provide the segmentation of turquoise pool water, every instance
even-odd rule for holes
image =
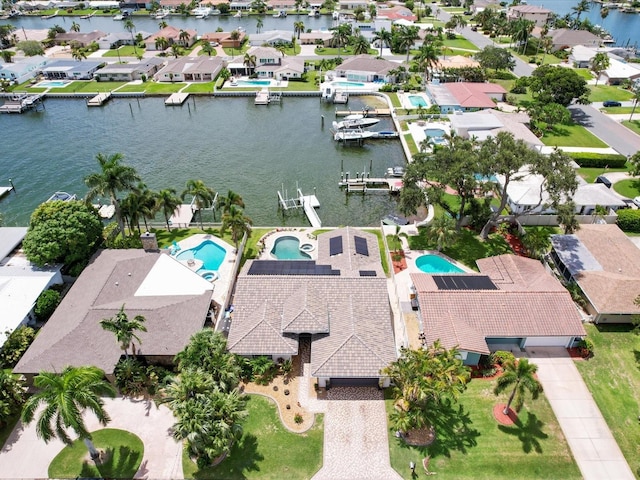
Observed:
[[[280,260],[307,260],[311,259],[311,256],[300,250],[300,242],[297,237],[288,236],[284,236],[277,239],[276,240],[270,254]]]
[[[446,133],[443,129],[435,128],[427,128],[424,130],[426,137],[436,138],[443,137]]]
[[[237,86],[270,86],[271,84],[271,80],[241,80],[237,81]]]
[[[441,257],[437,255],[428,254],[418,257],[415,261],[416,265],[422,272],[429,273],[464,273],[464,271],[455,265]]]
[[[197,259],[203,262],[203,266],[201,270],[205,271],[214,271],[218,270],[226,255],[226,250],[217,244],[209,240],[205,240],[201,244],[194,248],[179,252],[176,257],[179,260]]]
[[[414,95],[409,95],[408,98],[412,106],[417,107],[427,107],[428,105],[426,101],[422,96]]]
[[[335,81],[331,83],[333,84],[332,85],[340,87],[363,87],[366,85],[363,83],[359,82],[339,81]]]
[[[68,82],[56,80],[45,80],[40,82],[35,86],[38,87],[49,88],[53,87],[55,88],[64,87],[66,86]]]

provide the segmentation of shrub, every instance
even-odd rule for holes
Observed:
[[[624,155],[614,154],[598,154],[583,152],[572,152],[567,154],[581,167],[586,168],[625,168],[627,159]]]
[[[515,361],[515,357],[512,352],[504,351],[497,351],[493,353],[494,360],[495,358],[495,363],[502,366],[503,365],[510,360],[511,362]]]
[[[496,71],[492,73],[491,72],[490,78],[494,79],[503,80],[514,80],[518,77],[516,75],[508,71]]]
[[[20,326],[10,333],[0,351],[0,368],[12,368],[16,365],[35,337],[36,332],[32,327]]]
[[[483,378],[487,378],[492,377],[497,374],[497,368],[493,367],[489,368],[486,368],[481,370],[481,374]]]
[[[618,218],[617,223],[620,229],[626,232],[640,233],[640,210],[626,209],[617,211]]]
[[[59,292],[51,289],[48,289],[41,293],[36,302],[34,310],[37,320],[44,322],[48,320],[59,304],[61,299],[61,296]]]
[[[303,421],[303,417],[298,413],[296,413],[294,417],[294,420],[296,424],[301,424]]]
[[[585,357],[589,357],[593,355],[594,351],[594,345],[592,341],[588,338],[584,338],[578,343],[577,347],[580,351],[581,355]]]

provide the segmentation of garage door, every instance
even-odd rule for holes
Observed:
[[[549,346],[566,347],[572,339],[572,337],[527,337],[526,340],[525,347],[542,346]]]
[[[379,382],[378,378],[330,378],[330,387],[353,387],[355,386],[378,387]]]

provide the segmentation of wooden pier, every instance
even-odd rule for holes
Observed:
[[[188,228],[194,216],[194,212],[193,208],[191,204],[182,204],[178,206],[169,219],[169,225],[180,228]]]
[[[363,174],[357,174],[355,178],[350,178],[349,172],[342,175],[338,185],[341,187],[346,188],[346,193],[360,193],[375,192],[395,194],[401,191],[403,183],[401,178],[388,178],[382,177],[376,178]]]
[[[94,106],[101,106],[108,101],[111,97],[111,92],[103,92],[105,93],[100,93],[95,96],[87,101],[87,106],[93,107]]]
[[[337,118],[338,117],[344,117],[349,115],[360,114],[366,117],[374,117],[391,116],[391,109],[363,109],[361,110],[336,110],[335,114]]]
[[[333,103],[336,104],[347,104],[349,96],[348,92],[339,90],[336,90],[333,97]]]
[[[179,106],[183,104],[187,99],[189,97],[189,93],[173,93],[169,98],[165,100],[165,106]]]
[[[0,186],[0,199],[14,190],[14,186],[12,185],[10,186]]]
[[[320,203],[315,195],[304,195],[301,190],[297,187],[297,197],[289,198],[279,190],[277,193],[279,202],[279,206],[284,211],[291,209],[297,209],[302,208],[312,227],[321,229],[322,223],[315,209],[320,207]]]
[[[8,98],[2,106],[0,106],[0,113],[22,113],[26,111],[33,110],[38,111],[40,107],[44,108],[44,94],[36,94],[18,93]]]
[[[269,90],[265,88],[257,92],[256,95],[254,102],[255,105],[268,105],[270,100]]]

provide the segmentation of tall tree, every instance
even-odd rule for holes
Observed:
[[[582,13],[586,13],[590,11],[590,5],[588,0],[579,0],[579,1],[576,6],[572,7],[571,9],[575,14],[575,22],[578,23],[581,15]]]
[[[513,387],[507,403],[502,414],[508,415],[511,404],[515,401],[514,405],[516,412],[519,412],[523,405],[526,392],[530,392],[534,401],[543,390],[542,386],[535,376],[537,369],[537,365],[530,363],[528,359],[524,358],[515,361],[505,361],[503,374],[498,379],[493,393],[497,395]]]
[[[300,38],[300,34],[304,32],[305,31],[305,27],[304,22],[300,21],[295,21],[293,27],[294,25],[294,35],[298,34],[297,35],[298,41]]]
[[[232,205],[227,212],[224,213],[222,217],[222,222],[221,231],[224,232],[230,230],[236,249],[239,242],[242,238],[244,234],[251,235],[251,230],[252,220],[244,214],[243,209],[234,205]]]
[[[569,201],[564,203],[560,204],[555,208],[556,212],[558,223],[563,229],[565,235],[574,233],[576,231],[581,227],[576,217],[576,206],[574,201]]]
[[[189,45],[188,43],[191,37],[191,36],[188,31],[184,30],[180,30],[179,35],[179,39],[183,46],[187,47]]]
[[[135,25],[132,19],[131,18],[127,18],[124,23],[124,28],[130,33],[132,41],[132,44],[134,48],[134,55],[138,56],[137,55],[136,42],[135,40],[134,33],[136,29]]]
[[[155,42],[155,46],[157,50],[165,51],[169,46],[169,42],[167,38],[163,36],[160,36],[156,38]]]
[[[595,85],[597,85],[600,76],[602,72],[606,70],[610,65],[610,61],[609,57],[606,52],[598,52],[594,57],[591,62],[591,70],[595,73],[596,81]]]
[[[431,224],[427,227],[427,237],[431,243],[435,244],[437,251],[441,251],[446,248],[455,244],[458,237],[458,233],[456,229],[456,222],[450,217],[446,215],[442,215],[433,219]]]
[[[259,17],[257,20],[256,25],[256,33],[260,33],[262,28],[263,28],[264,24],[262,18]]]
[[[88,202],[99,196],[108,196],[112,205],[114,206],[116,219],[122,235],[125,236],[123,219],[120,210],[120,206],[117,193],[133,189],[135,185],[140,179],[135,169],[122,163],[124,156],[120,153],[116,153],[109,156],[100,153],[96,155],[96,159],[100,168],[100,172],[90,174],[84,178],[85,183],[89,188],[86,197]]]
[[[75,32],[80,32],[80,25],[74,21],[73,20],[71,27],[70,26],[70,31]]]
[[[212,207],[215,196],[215,192],[212,188],[207,186],[202,180],[197,180],[191,179],[186,183],[186,188],[181,195],[183,202],[187,196],[191,196],[198,211],[200,221],[201,229],[203,229],[202,212],[203,209]]]
[[[576,99],[580,102],[588,96],[589,90],[587,86],[586,80],[572,69],[547,65],[542,65],[534,70],[528,80],[528,84],[533,98],[541,103],[557,103],[566,107]]]
[[[433,73],[438,67],[439,63],[440,47],[439,42],[436,41],[432,42],[424,42],[421,47],[418,53],[414,58],[417,62],[420,69],[425,72],[425,81],[429,81],[433,78]]]
[[[392,33],[384,28],[374,31],[373,42],[378,42],[380,50],[380,55],[382,58],[382,52],[384,45],[389,49],[392,37]]]
[[[636,109],[637,105],[640,100],[640,85],[636,84],[632,87],[633,99],[632,97],[633,102],[633,106],[632,111],[629,118],[629,121],[631,121]]]
[[[246,52],[243,61],[243,63],[246,68],[247,75],[253,72],[252,68],[255,68],[257,64],[257,60],[256,55],[251,54]]]
[[[60,373],[42,372],[34,378],[34,386],[39,390],[26,401],[22,413],[22,421],[27,424],[32,422],[40,405],[45,406],[39,414],[36,429],[37,435],[47,443],[57,437],[66,444],[71,444],[72,440],[68,433],[69,428],[83,441],[89,450],[92,458],[97,458],[99,454],[91,441],[91,436],[84,422],[83,413],[88,410],[95,414],[99,422],[105,427],[111,420],[104,408],[103,396],[115,397],[116,391],[104,378],[104,372],[97,367],[67,367]]]
[[[340,57],[341,51],[341,47],[345,46],[352,34],[352,29],[351,24],[346,23],[342,23],[336,27],[331,28],[332,34],[332,45],[338,47],[338,57]]]
[[[485,47],[479,52],[474,55],[474,57],[480,64],[484,68],[489,68],[497,70],[508,70],[512,71],[515,67],[515,60],[512,54],[506,49],[489,45]]]
[[[218,202],[220,207],[223,209],[223,213],[227,213],[233,205],[243,208],[245,207],[244,201],[241,196],[235,192],[228,190],[228,192],[225,196],[221,196]]]
[[[369,40],[362,35],[358,35],[351,38],[351,45],[353,50],[353,54],[356,55],[364,54],[368,53],[370,46]]]
[[[409,64],[409,58],[411,49],[414,45],[415,41],[419,39],[419,27],[415,26],[402,26],[396,30],[397,40],[399,48],[406,51],[406,63]]]
[[[156,198],[156,211],[162,211],[168,230],[171,230],[170,218],[178,208],[180,206],[181,202],[179,197],[177,197],[175,189],[163,189],[158,192]]]
[[[128,349],[130,346],[135,357],[136,349],[133,340],[137,340],[140,345],[142,342],[136,332],[146,332],[147,328],[144,324],[146,320],[144,316],[140,315],[136,315],[133,319],[129,319],[128,315],[124,311],[125,306],[124,303],[114,317],[101,320],[100,324],[104,330],[112,332],[115,336],[125,354],[125,357],[128,358]]]

